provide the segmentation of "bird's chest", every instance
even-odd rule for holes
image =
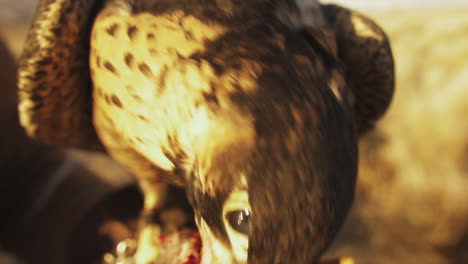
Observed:
[[[170,148],[170,139],[176,137],[187,137],[195,121],[206,118],[207,111],[204,105],[206,94],[212,90],[211,83],[215,78],[213,69],[207,62],[191,59],[191,55],[204,49],[204,41],[215,38],[224,31],[215,25],[205,25],[192,17],[177,12],[169,15],[157,16],[146,14],[130,16],[106,16],[98,17],[93,28],[91,44],[90,65],[93,84],[94,112],[94,123],[100,137],[106,147],[116,149],[120,147],[134,150],[156,165],[164,169],[171,169],[172,164],[166,157],[164,150]]]

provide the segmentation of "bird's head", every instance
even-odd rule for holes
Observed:
[[[215,42],[219,49],[199,55],[219,69],[220,82],[210,98],[217,97],[202,118],[195,120],[191,134],[198,134],[193,141],[193,166],[187,181],[187,193],[195,212],[196,219],[203,242],[203,263],[298,263],[313,263],[328,245],[340,227],[353,200],[357,163],[357,140],[352,108],[344,98],[344,91],[348,88],[339,64],[324,50],[312,47],[304,37],[297,33],[284,34],[280,45],[271,45],[274,33],[262,26],[255,31],[251,29],[252,36],[261,36],[256,41],[246,33]],[[231,92],[224,93],[224,74],[233,74],[239,86]],[[251,43],[252,50],[245,50],[243,41]],[[242,61],[243,68],[235,68]]]
[[[193,181],[188,191],[194,209],[199,230],[203,240],[203,263],[313,263],[328,245],[340,226],[353,200],[357,156],[355,142],[351,127],[331,125],[335,131],[289,127],[285,123],[283,128],[273,127],[264,127],[273,135],[265,136],[262,132],[248,133],[240,136],[216,152],[216,156],[206,160],[200,160],[192,176]],[[341,119],[344,117],[331,115],[327,118]],[[241,133],[238,128],[229,133]]]

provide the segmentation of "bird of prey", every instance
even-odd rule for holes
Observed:
[[[106,151],[134,175],[144,196],[143,222],[149,223],[163,202],[167,185],[183,186],[194,213],[203,244],[202,263],[296,264],[315,263],[333,239],[343,222],[353,200],[357,167],[357,142],[359,136],[374,126],[390,104],[394,87],[394,69],[391,49],[385,33],[369,18],[340,6],[322,4],[314,0],[41,0],[28,36],[19,71],[20,118],[30,137],[50,144]],[[147,263],[158,256],[154,253],[138,259],[138,263]],[[145,236],[144,224],[138,235]]]

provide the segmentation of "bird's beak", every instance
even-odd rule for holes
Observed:
[[[197,221],[198,228],[202,241],[202,245],[201,264],[232,264],[234,259],[232,251],[214,235],[210,228],[202,218],[200,221]]]

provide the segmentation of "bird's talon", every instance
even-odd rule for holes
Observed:
[[[136,264],[134,256],[137,248],[137,241],[133,239],[124,239],[118,243],[115,249],[115,254],[111,253],[108,253],[104,254],[102,263],[105,264]]]
[[[103,257],[102,264],[115,264],[117,260],[115,256],[111,253],[105,253]]]
[[[118,257],[124,257],[133,256],[135,253],[137,249],[137,242],[133,239],[125,239],[117,244],[116,249],[116,253]]]

